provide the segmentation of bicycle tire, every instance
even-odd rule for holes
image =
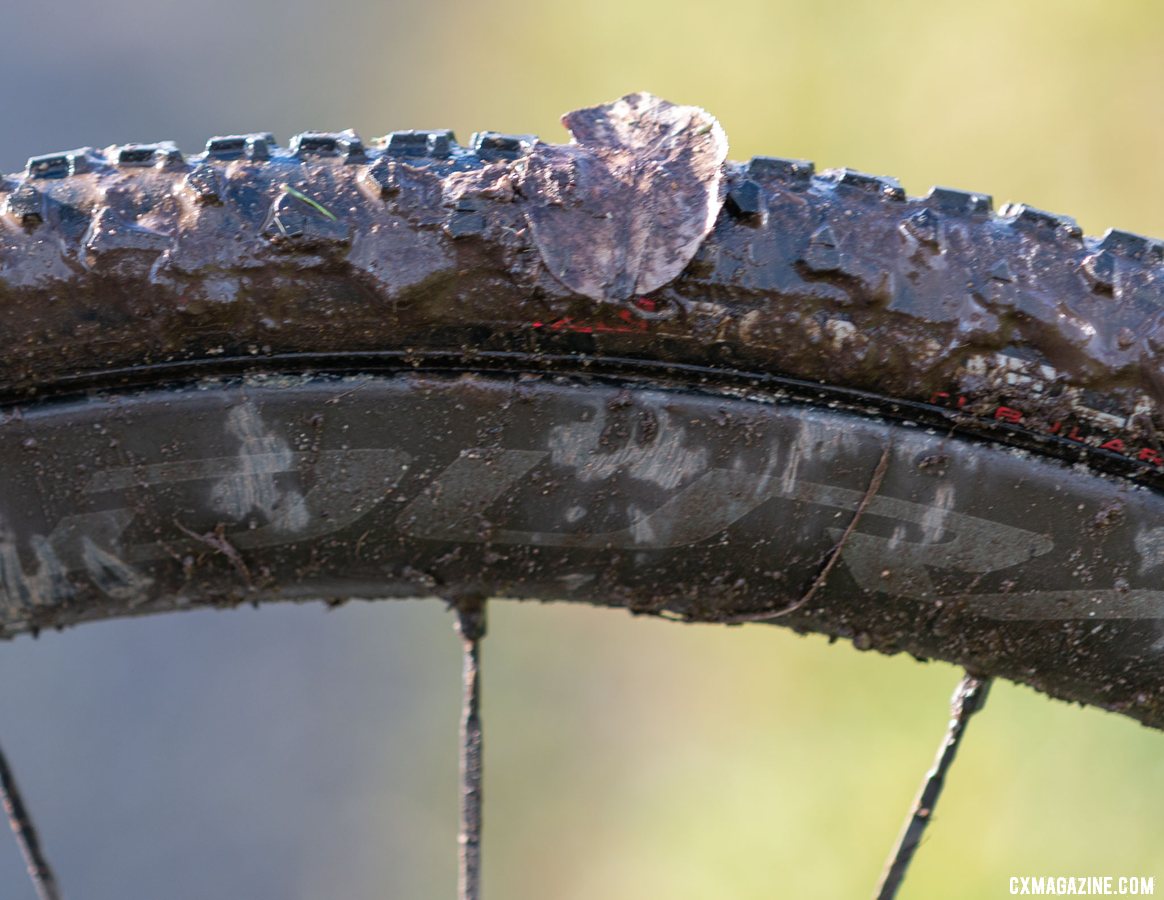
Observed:
[[[564,117],[576,141],[559,147],[523,135],[478,134],[462,148],[448,131],[396,132],[366,146],[354,133],[302,133],[284,150],[266,133],[215,138],[193,157],[164,142],[33,157],[23,175],[0,179],[0,312],[6,351],[1,359],[0,620],[2,635],[198,605],[365,596],[491,596],[578,600],[693,621],[769,621],[849,639],[860,648],[938,658],[1164,727],[1164,664],[1160,660],[1163,450],[1159,442],[1164,244],[1119,231],[1087,239],[1070,219],[1017,205],[993,214],[988,196],[939,188],[911,200],[892,179],[768,157],[728,164],[722,131],[706,112],[636,95]]]

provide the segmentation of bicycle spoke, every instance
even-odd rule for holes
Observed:
[[[933,766],[928,772],[885,870],[875,896],[879,900],[892,900],[903,882],[906,872],[930,821],[944,785],[945,778],[953,762],[971,716],[983,707],[992,680],[967,673],[959,683],[951,700],[951,718]]]
[[[37,831],[28,813],[5,754],[0,748],[0,792],[10,825],[25,860],[28,872],[40,900],[60,900],[61,896],[55,877],[41,847]]]
[[[480,641],[485,632],[485,607],[483,599],[460,602],[457,607],[457,628],[463,643],[463,691],[460,758],[461,802],[459,847],[458,900],[480,900],[480,852],[482,813],[483,734],[480,713],[479,683]]]

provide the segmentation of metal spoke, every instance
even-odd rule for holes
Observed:
[[[485,605],[482,599],[462,600],[457,606],[457,628],[463,643],[463,681],[460,758],[461,801],[459,847],[458,900],[480,900],[480,853],[482,814],[483,734],[480,713],[479,680],[480,642],[485,632]]]
[[[944,786],[945,778],[955,757],[969,720],[973,714],[983,707],[992,680],[967,673],[960,682],[951,700],[951,718],[933,766],[928,772],[908,817],[897,844],[883,873],[881,882],[875,895],[878,900],[891,900],[896,896],[926,828],[933,816],[934,809]]]
[[[5,754],[0,748],[0,791],[9,822],[27,866],[27,870],[40,900],[60,900],[61,896],[55,877],[41,847],[37,831],[26,808]]]

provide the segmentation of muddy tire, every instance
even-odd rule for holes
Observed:
[[[195,606],[283,600],[472,595],[581,601],[697,622],[771,622],[850,639],[859,647],[939,658],[1164,726],[1162,473],[1160,352],[1164,337],[1163,245],[1122,231],[1086,239],[1071,220],[1019,205],[994,213],[988,196],[943,189],[908,199],[894,180],[767,157],[727,164],[721,131],[706,114],[638,95],[566,117],[576,143],[555,147],[529,137],[481,133],[461,147],[449,132],[397,132],[366,145],[352,133],[298,135],[285,149],[264,134],[215,138],[195,157],[162,143],[36,156],[23,174],[0,180],[0,324],[6,343],[0,362],[0,623],[5,634]]]

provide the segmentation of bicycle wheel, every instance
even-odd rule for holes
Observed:
[[[9,350],[0,362],[0,452],[8,467],[0,491],[0,624],[5,635],[117,616],[244,602],[437,595],[463,607],[487,596],[577,601],[699,622],[769,621],[852,640],[859,647],[938,658],[1160,726],[1164,721],[1157,570],[1164,558],[1159,492],[1164,453],[1158,442],[1161,244],[1122,231],[1085,239],[1071,220],[1019,205],[994,214],[987,196],[944,189],[910,200],[893,180],[768,157],[731,165],[720,126],[703,112],[637,95],[564,117],[575,143],[547,146],[530,137],[480,133],[462,148],[449,132],[396,132],[366,147],[353,133],[299,135],[283,150],[266,134],[214,138],[193,158],[164,143],[34,157],[22,177],[6,180],[0,244],[0,314]]]

